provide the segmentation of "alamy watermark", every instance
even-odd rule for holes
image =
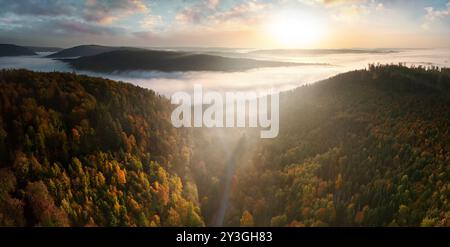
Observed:
[[[202,85],[194,85],[194,90],[193,95],[186,92],[176,92],[171,97],[171,103],[178,105],[172,112],[171,119],[173,126],[177,128],[184,127],[188,127],[229,128],[238,127],[261,128],[260,138],[274,138],[278,136],[279,130],[279,93],[273,90],[268,90],[265,92],[229,92],[221,93],[213,91],[203,91]]]

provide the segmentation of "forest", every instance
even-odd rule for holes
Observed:
[[[42,73],[23,70],[1,70],[0,76],[0,225],[9,226],[450,226],[450,73],[450,69],[431,67],[408,67],[401,65],[369,65],[367,69],[349,72],[280,94],[280,134],[275,139],[260,139],[258,130],[242,129],[174,128],[169,120],[173,107],[168,99],[150,90],[120,82],[68,73]]]
[[[8,226],[204,226],[198,205],[195,200],[195,188],[189,180],[183,178],[183,170],[188,168],[190,152],[185,132],[172,128],[170,121],[171,106],[169,101],[153,92],[128,84],[67,73],[39,73],[23,70],[2,70],[0,74],[0,182],[0,225]]]
[[[370,65],[368,69],[345,73],[321,82],[301,87],[280,96],[280,135],[276,139],[260,141],[254,148],[253,156],[240,165],[235,177],[227,219],[228,225],[283,226],[450,226],[450,69],[416,67],[411,69],[400,65]]]

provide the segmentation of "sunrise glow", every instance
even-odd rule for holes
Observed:
[[[286,47],[301,47],[310,46],[319,41],[324,33],[324,25],[320,19],[313,15],[304,13],[299,11],[284,11],[273,16],[270,20],[267,26],[268,35],[279,44]]]

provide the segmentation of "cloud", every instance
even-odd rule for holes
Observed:
[[[327,6],[336,6],[344,4],[348,4],[360,2],[364,2],[366,0],[301,0],[299,1],[308,4],[321,4]]]
[[[220,11],[216,10],[219,2],[215,0],[210,0],[208,4],[196,4],[185,8],[178,13],[177,13],[175,18],[178,24],[187,25],[191,28],[196,29],[221,30],[242,30],[252,25],[259,24],[258,22],[264,14],[263,10],[267,9],[272,5],[268,3],[263,3],[256,0],[245,1],[230,7],[230,8]]]
[[[266,4],[260,3],[256,1],[248,1],[233,7],[229,10],[224,12],[220,12],[213,16],[215,20],[216,19],[219,19],[224,20],[236,18],[244,18],[251,14],[254,14],[268,7],[268,5]]]
[[[66,0],[48,0],[44,1],[26,0],[0,0],[0,6],[3,6],[0,10],[0,15],[14,14],[20,16],[47,18],[64,17],[69,17],[82,20],[88,22],[93,22],[105,24],[111,23],[113,21],[137,13],[145,13],[149,12],[149,7],[141,0],[131,0],[127,1],[119,0],[88,0],[84,1]]]
[[[175,19],[179,24],[199,24],[205,21],[209,16],[213,15],[218,12],[217,8],[220,4],[220,0],[207,0],[206,3],[201,1],[197,2],[197,3],[190,6],[186,7],[180,11],[176,14]]]
[[[0,0],[0,32],[11,40],[18,40],[19,43],[41,40],[47,40],[51,38],[62,40],[67,40],[67,42],[79,42],[88,38],[97,37],[102,38],[106,37],[110,40],[117,37],[119,33],[123,36],[128,35],[128,31],[124,27],[111,23],[117,20],[136,14],[149,14],[150,9],[143,0],[132,0],[128,1],[116,0],[87,0],[83,1],[69,0],[48,0],[44,1],[30,0]],[[149,26],[150,24],[150,18],[146,18],[143,24]]]
[[[365,5],[351,5],[349,6],[343,7],[338,10],[337,13],[333,14],[332,16],[334,20],[349,22],[351,22],[359,19],[364,15],[365,15],[371,12],[370,11]]]
[[[23,21],[18,16],[9,14],[8,15],[2,16],[0,16],[0,30],[13,30],[18,28],[22,28],[24,25],[23,26]]]
[[[383,3],[380,3],[376,4],[375,10],[377,11],[381,11],[385,10],[384,4]]]
[[[448,32],[450,5],[449,0],[440,1],[441,7],[437,2],[414,4],[404,7],[406,0],[400,5],[402,1],[372,0],[190,0],[165,1],[143,0],[0,0],[0,38],[4,40],[13,40],[20,44],[46,43],[61,44],[67,46],[86,42],[104,44],[149,45],[169,45],[254,46],[273,46],[267,34],[267,27],[270,23],[271,17],[284,10],[295,9],[315,15],[330,28],[325,32],[331,41],[328,45],[335,45],[333,39],[337,39],[347,32],[363,34],[378,33],[385,31],[392,33],[411,32],[421,31],[420,24],[425,29],[439,29]],[[423,18],[417,18],[417,10]],[[324,46],[321,42],[318,46]]]
[[[86,6],[84,9],[83,18],[88,21],[92,21],[104,24],[108,24],[116,20],[133,14],[140,13],[148,13],[150,10],[145,3],[141,0],[132,0],[128,1],[118,0],[86,0]]]
[[[424,18],[424,22],[421,26],[423,29],[428,30],[435,24],[435,22],[449,17],[450,15],[450,2],[446,3],[446,8],[440,9],[435,9],[432,7],[427,7],[425,8],[426,14]]]
[[[360,2],[360,0],[317,0],[317,1],[322,3],[326,5],[331,5],[342,4],[347,3]]]
[[[52,26],[56,32],[63,34],[77,34],[100,35],[114,35],[119,33],[121,31],[117,28],[97,25],[80,21],[68,20],[58,20],[53,23]]]
[[[329,9],[330,14],[333,20],[338,21],[350,23],[357,21],[370,16],[372,18],[379,18],[379,14],[383,14],[383,12],[390,10],[386,8],[383,3],[381,3],[375,0],[365,1],[352,1],[349,0],[345,1],[328,1],[333,2],[348,3],[346,4],[342,4],[337,6],[333,6],[333,7]],[[354,3],[356,2],[362,2],[360,3]]]
[[[201,22],[207,15],[204,10],[204,7],[199,5],[194,5],[196,6],[192,6],[184,8],[183,10],[176,14],[175,19],[178,23],[183,24],[197,24]]]
[[[139,22],[141,27],[147,29],[153,29],[158,26],[162,24],[163,20],[162,16],[156,15],[147,15]]]
[[[212,9],[216,9],[219,4],[220,4],[220,0],[208,0],[207,4],[208,8]]]
[[[35,1],[31,0],[23,0],[19,1],[15,0],[0,0],[0,14],[11,13],[19,15],[45,16],[50,16],[71,15],[76,9],[75,4],[71,4],[66,1],[60,0]]]

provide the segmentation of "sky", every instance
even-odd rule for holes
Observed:
[[[21,45],[69,47],[82,44],[96,44],[120,46],[161,47],[207,47],[264,48],[272,49],[287,48],[433,48],[450,46],[450,0],[432,0],[428,1],[410,0],[234,0],[128,0],[0,0],[0,43],[11,43]]]

